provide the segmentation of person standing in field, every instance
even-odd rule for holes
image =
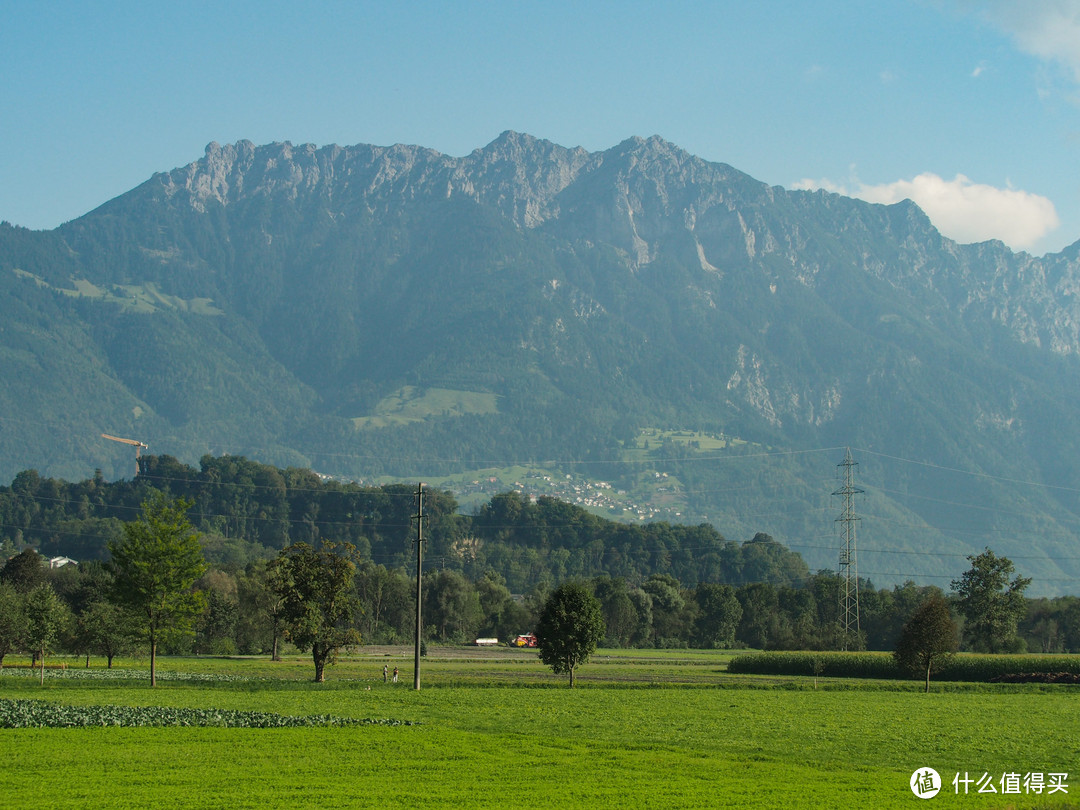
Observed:
[[[382,670],[384,684],[385,683],[386,683],[388,679],[388,669],[387,665],[384,664],[383,671]]]
[[[398,669],[396,666],[393,671],[393,682],[396,683],[398,682]]]

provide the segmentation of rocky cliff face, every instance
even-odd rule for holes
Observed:
[[[545,228],[558,236],[612,246],[622,252],[631,271],[646,266],[671,247],[688,251],[700,270],[718,275],[750,269],[770,276],[774,284],[798,283],[812,289],[836,275],[839,264],[880,280],[920,303],[929,316],[938,311],[963,316],[976,328],[988,322],[1000,324],[1017,340],[1066,355],[1080,352],[1080,256],[1076,249],[1041,259],[1012,252],[998,242],[961,246],[939,235],[919,208],[907,202],[886,208],[822,192],[792,192],[766,186],[725,165],[707,163],[658,138],[632,138],[602,153],[569,148],[509,131],[485,147],[459,159],[417,146],[353,147],[274,144],[257,147],[248,140],[225,146],[210,143],[202,160],[154,177],[139,191],[161,201],[179,202],[202,215],[210,203],[226,206],[242,201],[279,199],[322,208],[331,220],[342,225],[359,210],[385,213],[423,199],[463,198],[494,211],[521,229]]]

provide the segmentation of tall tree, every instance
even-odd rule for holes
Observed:
[[[552,592],[545,603],[535,629],[539,650],[540,659],[557,674],[569,674],[570,687],[574,687],[576,667],[586,662],[604,636],[606,631],[600,603],[585,585],[578,583],[565,583]]]
[[[652,574],[642,585],[642,589],[652,597],[653,634],[653,644],[658,647],[685,646],[693,621],[696,605],[688,605],[678,580],[673,576],[666,574]]]
[[[40,584],[25,596],[25,608],[26,622],[25,643],[40,660],[40,684],[44,683],[45,658],[52,645],[58,640],[69,620],[70,615],[68,609],[49,584]]]
[[[103,655],[107,660],[107,668],[111,669],[116,656],[134,647],[139,633],[139,618],[128,609],[106,600],[91,602],[77,617],[76,642],[79,651],[86,653],[88,667],[90,654]]]
[[[612,578],[604,575],[593,578],[591,584],[595,595],[600,603],[606,629],[606,642],[616,646],[624,646],[629,644],[638,624],[638,612],[631,599],[626,581],[620,577]]]
[[[279,645],[283,631],[283,621],[284,599],[274,580],[272,563],[260,560],[250,565],[245,573],[237,576],[237,594],[240,610],[237,626],[237,641],[240,652],[251,653],[270,651],[272,660],[280,661]]]
[[[524,609],[516,604],[501,575],[489,570],[483,577],[474,583],[479,600],[482,613],[482,620],[478,634],[487,637],[505,638],[516,631],[516,627],[520,626]]]
[[[1032,579],[1018,576],[1009,581],[1015,566],[1007,557],[998,557],[987,547],[981,554],[967,557],[973,566],[950,585],[958,596],[957,608],[965,618],[963,633],[969,648],[975,651],[994,653],[1015,651],[1023,644],[1017,636],[1017,625],[1027,612],[1023,594]]]
[[[193,503],[184,499],[173,500],[156,491],[142,505],[142,513],[137,521],[125,524],[123,537],[109,543],[116,598],[139,615],[143,633],[150,649],[150,677],[152,686],[156,686],[156,656],[158,643],[167,633],[191,633],[195,620],[204,609],[205,601],[202,594],[193,590],[193,585],[206,569],[198,534],[185,516]]]
[[[904,625],[894,655],[897,664],[914,676],[925,675],[925,690],[929,693],[931,673],[939,669],[958,648],[958,632],[944,597],[939,593],[932,594],[919,606]]]
[[[775,587],[768,583],[754,583],[737,589],[736,594],[742,608],[742,615],[736,634],[737,640],[748,646],[764,650],[781,634],[782,628],[778,598]]]
[[[361,643],[360,634],[352,625],[357,604],[353,588],[353,579],[355,571],[354,549],[350,544],[334,545],[326,542],[320,551],[305,543],[296,543],[284,549],[270,565],[272,581],[282,597],[286,637],[302,650],[310,649],[315,667],[315,682],[325,681],[325,665],[334,661],[341,647]]]
[[[47,581],[49,573],[44,560],[33,548],[28,548],[7,560],[0,572],[0,581],[11,585],[21,593],[26,594]]]
[[[415,632],[415,586],[402,571],[390,569],[367,561],[358,566],[355,581],[362,616],[360,629],[367,643],[392,643]]]
[[[459,573],[450,569],[437,571],[424,576],[422,618],[434,631],[437,638],[442,642],[451,641],[458,643],[473,639],[484,617],[477,589]]]
[[[25,605],[22,595],[9,583],[0,581],[0,670],[2,670],[3,660],[6,655],[20,649],[26,632],[26,622]]]
[[[695,599],[699,609],[695,625],[695,640],[700,646],[718,648],[733,647],[735,638],[735,632],[742,617],[742,607],[739,602],[734,588],[728,585],[700,583],[695,592]]]

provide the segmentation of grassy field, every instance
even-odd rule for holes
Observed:
[[[265,659],[162,659],[163,679],[152,691],[145,679],[145,662],[121,662],[120,677],[106,678],[97,660],[89,677],[79,668],[48,672],[44,688],[27,674],[6,669],[0,680],[0,699],[34,698],[67,705],[159,706],[406,720],[418,725],[278,729],[214,728],[128,728],[20,729],[0,731],[0,806],[55,805],[110,807],[445,807],[899,807],[919,803],[907,785],[914,770],[932,766],[944,777],[945,787],[933,802],[958,807],[1062,807],[1080,790],[1080,696],[1068,687],[957,685],[924,696],[918,683],[849,681],[807,678],[734,677],[723,672],[728,654],[693,651],[604,651],[580,670],[580,687],[571,691],[525,651],[436,649],[422,662],[422,691],[412,690],[412,658],[407,648],[377,648],[337,664],[324,685],[311,684],[312,665],[299,656],[276,664]],[[999,779],[1009,772],[1069,772],[1070,793],[1002,795]],[[989,773],[1000,793],[955,795],[951,779],[966,770],[973,780]],[[400,667],[400,684],[382,684],[382,663]]]
[[[406,386],[377,403],[372,416],[353,418],[353,424],[357,429],[386,427],[392,425],[400,425],[423,420],[430,417],[497,413],[497,397],[494,393],[465,391],[437,388],[419,388],[412,386]]]

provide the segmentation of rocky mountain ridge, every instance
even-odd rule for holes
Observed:
[[[183,193],[194,211],[202,213],[210,199],[222,205],[251,197],[317,198],[332,219],[345,218],[360,201],[369,208],[403,203],[421,196],[463,196],[498,211],[522,229],[565,221],[574,222],[573,231],[623,249],[636,267],[654,260],[658,242],[689,233],[702,269],[722,273],[723,266],[772,257],[790,268],[790,279],[811,287],[826,269],[802,255],[807,242],[821,235],[777,225],[760,209],[782,207],[790,214],[830,212],[831,235],[840,242],[863,242],[882,232],[890,238],[886,251],[863,251],[860,269],[912,294],[919,291],[955,311],[1004,325],[1016,338],[1065,354],[1080,351],[1080,246],[1042,258],[1012,252],[998,241],[962,246],[938,234],[921,210],[909,201],[892,206],[871,205],[823,191],[807,192],[770,188],[723,164],[708,164],[658,137],[631,138],[604,153],[570,149],[523,134],[507,132],[487,146],[459,159],[415,146],[294,146],[287,142],[258,147],[246,140],[230,145],[208,144],[204,158],[183,168],[154,176],[146,186],[160,185],[166,200]],[[745,256],[731,256],[732,241]]]

